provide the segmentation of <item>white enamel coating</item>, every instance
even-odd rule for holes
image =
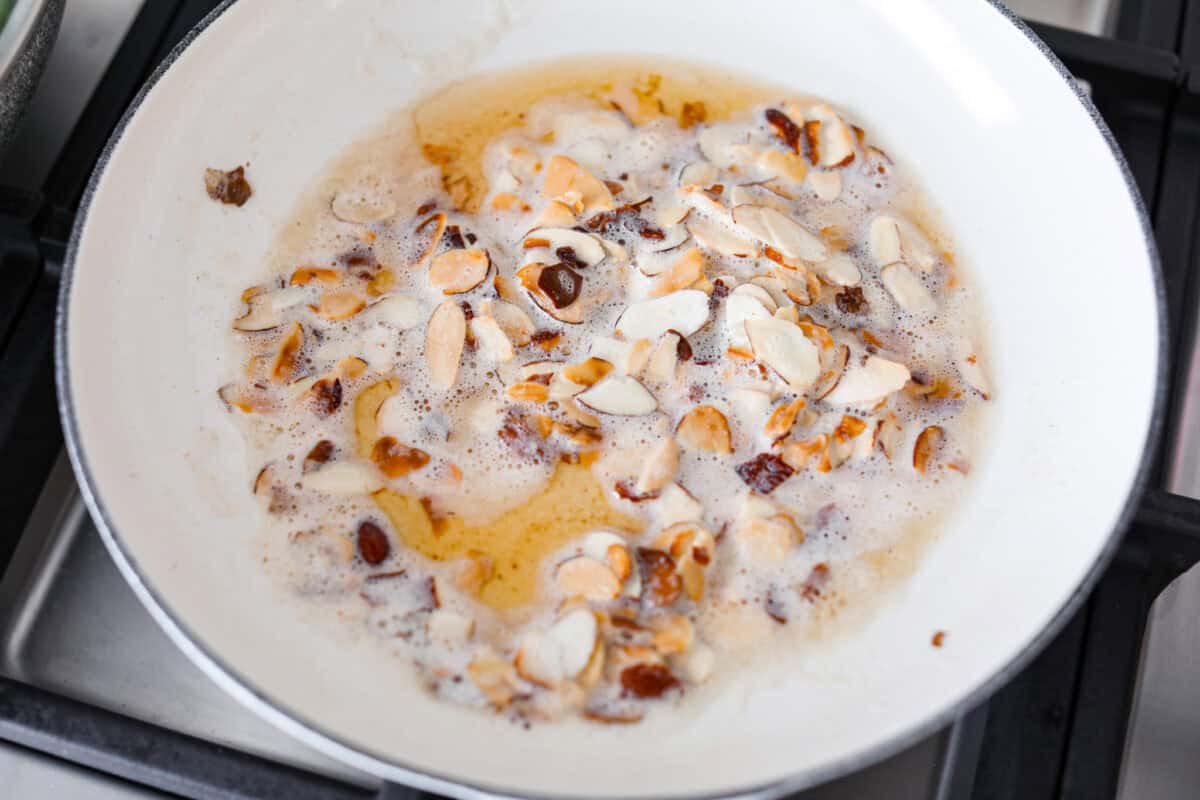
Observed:
[[[704,1],[692,0],[581,2],[309,2],[299,14],[290,0],[241,0],[211,22],[145,96],[102,168],[75,240],[67,276],[60,360],[62,400],[76,468],[116,561],[155,616],[191,657],[228,690],[280,726],[333,755],[389,778],[468,797],[482,788],[513,794],[642,797],[759,791],[775,795],[877,759],[941,720],[1030,650],[1106,551],[1138,472],[1154,411],[1159,336],[1154,258],[1125,175],[1085,104],[1021,29],[984,0]],[[915,575],[867,625],[834,645],[798,653],[770,674],[750,674],[684,713],[625,728],[576,723],[521,729],[497,718],[433,702],[392,659],[331,643],[283,604],[244,544],[259,523],[241,443],[213,391],[236,369],[219,342],[234,311],[229,298],[259,275],[260,259],[293,200],[326,160],[410,98],[452,77],[558,55],[615,50],[699,59],[828,96],[850,110],[925,182],[981,283],[991,315],[995,399],[988,450],[969,497]],[[216,205],[202,192],[202,169],[249,161],[256,196],[240,211]],[[944,649],[928,644],[937,628],[950,632]]]

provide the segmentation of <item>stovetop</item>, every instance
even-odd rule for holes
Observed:
[[[80,195],[104,141],[150,70],[217,0],[71,0],[58,48],[20,139],[0,165],[0,450],[0,571],[0,794],[17,797],[206,797],[287,798],[425,797],[335,763],[275,730],[220,691],[169,642],[123,582],[89,520],[62,452],[52,381],[52,322],[58,272]],[[853,798],[1007,799],[1120,797],[1135,800],[1194,796],[1200,778],[1200,699],[1186,667],[1200,654],[1200,636],[1193,622],[1200,607],[1200,579],[1173,581],[1200,560],[1200,504],[1180,495],[1200,496],[1200,363],[1193,364],[1200,251],[1200,58],[1200,0],[1020,0],[1017,10],[1056,22],[1076,19],[1088,33],[1041,25],[1035,28],[1090,90],[1128,159],[1152,215],[1166,273],[1173,352],[1172,401],[1156,478],[1118,557],[1087,603],[1040,656],[995,696],[942,731],[882,763],[797,796],[806,800]],[[1170,583],[1150,622],[1151,604]]]

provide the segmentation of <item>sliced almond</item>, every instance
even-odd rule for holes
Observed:
[[[762,206],[747,205],[735,207],[732,212],[734,221],[739,227],[764,244],[780,252],[786,257],[816,262],[824,260],[829,255],[825,244],[817,237],[791,218],[773,209]]]
[[[447,225],[447,215],[442,212],[436,212],[419,223],[415,229],[415,233],[429,237],[428,242],[416,260],[414,266],[420,266],[431,256],[440,244]]]
[[[603,602],[615,599],[619,596],[621,587],[619,578],[608,565],[601,561],[585,556],[578,556],[561,563],[555,573],[556,586],[566,597],[581,597],[589,601]]]
[[[900,261],[903,257],[899,224],[895,218],[887,215],[879,215],[871,222],[869,230],[869,247],[872,257],[878,266],[882,268]]]
[[[543,256],[548,264],[563,260],[571,266],[573,260],[586,267],[595,266],[604,260],[607,254],[599,238],[591,234],[564,227],[537,228],[526,236],[525,243],[527,250],[531,241],[539,242],[537,249],[547,249],[551,255]]]
[[[936,310],[936,305],[929,291],[912,272],[907,266],[901,263],[895,263],[881,269],[881,281],[900,307],[913,314],[928,314]]]
[[[913,468],[920,473],[926,473],[931,466],[933,461],[945,438],[944,430],[937,426],[931,426],[924,429],[918,436],[915,442],[912,459]]]
[[[767,565],[780,563],[789,555],[794,547],[803,541],[804,537],[803,533],[791,517],[785,514],[776,514],[769,517],[751,517],[740,524],[735,534],[741,548],[754,562]]]
[[[654,505],[659,516],[660,524],[665,528],[679,523],[699,521],[703,515],[703,506],[694,496],[675,481],[664,487]]]
[[[806,401],[801,397],[779,406],[772,412],[764,428],[764,435],[769,439],[774,440],[789,434],[796,421],[799,412],[804,408]]]
[[[867,357],[862,366],[848,370],[838,383],[835,389],[824,398],[826,402],[837,405],[866,407],[871,406],[904,387],[912,376],[905,365],[872,355]]]
[[[653,343],[647,339],[638,339],[629,343],[625,358],[621,365],[626,374],[636,375],[642,372],[648,364],[652,351]]]
[[[287,288],[269,292],[263,291],[260,286],[243,293],[243,300],[248,306],[246,313],[236,319],[233,325],[234,329],[246,332],[254,332],[272,329],[282,324],[281,312],[304,301],[307,296],[306,290],[300,286],[292,286]]]
[[[271,365],[269,374],[274,381],[282,383],[290,382],[294,378],[299,366],[299,360],[305,337],[300,323],[293,322],[281,338]]]
[[[485,649],[475,656],[467,666],[467,674],[474,685],[495,708],[502,708],[508,706],[523,687],[516,669],[489,649]]]
[[[802,276],[797,282],[794,273],[790,270],[775,268],[771,275],[760,275],[753,277],[747,285],[758,287],[767,292],[774,306],[773,313],[796,302],[795,298],[789,294],[789,290],[798,287],[806,306],[808,303],[807,288],[804,284]]]
[[[334,215],[344,221],[359,224],[369,224],[393,217],[397,209],[396,204],[383,188],[377,185],[360,186],[343,188],[335,195],[331,203],[331,209]],[[370,184],[378,184],[375,180]]]
[[[427,275],[430,285],[446,294],[457,294],[471,291],[484,281],[490,267],[490,261],[487,251],[482,249],[452,249],[444,252],[436,256],[431,263]]]
[[[756,359],[772,369],[792,388],[799,391],[806,389],[814,383],[820,374],[820,357],[817,349],[798,326],[781,319],[748,319],[745,324],[748,337]]]
[[[338,270],[330,268],[302,267],[295,270],[290,277],[289,284],[293,286],[305,286],[315,281],[328,286],[336,285],[342,281],[342,273]]]
[[[535,223],[535,228],[569,228],[576,224],[577,217],[570,207],[558,200],[552,200],[540,213]]]
[[[825,104],[818,104],[809,108],[805,116],[808,121],[804,127],[808,135],[813,163],[828,168],[834,168],[844,166],[852,162],[856,156],[855,142],[856,138],[853,131],[832,108]]]
[[[651,413],[657,409],[657,402],[652,394],[637,380],[629,376],[614,376],[608,377],[576,396],[578,402],[597,412],[623,416],[637,416]]]
[[[600,427],[600,419],[584,410],[575,402],[574,398],[567,398],[569,399],[559,401],[561,409],[566,417],[575,424],[588,428],[597,429]]]
[[[590,387],[611,373],[613,369],[613,364],[600,358],[591,357],[582,362],[568,365],[562,368],[561,373],[564,378],[582,387]]]
[[[336,321],[353,317],[365,308],[367,301],[353,291],[328,291],[321,296],[319,303],[313,310],[320,316],[327,320]]]
[[[809,173],[808,165],[800,155],[779,150],[771,149],[763,152],[758,156],[755,162],[759,169],[770,178],[777,178],[787,180],[797,184],[804,182],[806,177]]]
[[[466,339],[467,322],[464,311],[457,302],[448,299],[438,306],[431,316],[427,327],[424,354],[431,382],[437,388],[444,390],[451,388],[455,383]]]
[[[741,426],[748,430],[754,430],[768,414],[772,400],[772,394],[765,390],[746,388],[739,388],[730,393],[730,400],[736,417]]]
[[[482,352],[494,362],[501,363],[512,360],[515,356],[515,351],[512,343],[496,319],[481,314],[469,321],[469,327],[472,335]]]
[[[720,224],[696,217],[687,219],[686,226],[691,236],[702,246],[723,255],[744,258],[757,257],[759,250],[759,246],[749,239]]]
[[[977,392],[985,400],[990,400],[990,384],[980,364],[977,352],[970,341],[959,337],[953,343],[951,349],[955,364],[963,380]]]
[[[531,402],[537,404],[549,401],[549,389],[547,385],[540,383],[527,381],[513,384],[507,387],[506,395],[510,398],[519,402]]]
[[[686,289],[663,296],[631,304],[622,314],[616,324],[616,333],[628,340],[645,339],[656,341],[669,330],[674,330],[685,336],[689,336],[699,330],[709,319],[709,298],[703,291]]]
[[[837,172],[814,171],[808,173],[808,185],[822,202],[834,202],[840,195],[843,188],[843,181],[841,173]]]
[[[713,674],[716,664],[716,655],[712,649],[702,644],[696,644],[689,650],[671,658],[671,667],[674,672],[694,684],[701,684],[707,681]]]
[[[380,269],[375,275],[370,278],[365,287],[368,295],[374,297],[378,297],[386,294],[391,291],[395,283],[395,273],[389,269]]]
[[[547,161],[544,171],[542,193],[552,199],[563,199],[570,193],[576,193],[584,211],[590,213],[607,211],[614,209],[614,202],[611,193],[605,184],[573,160],[563,155],[554,155]]]
[[[711,163],[704,161],[688,163],[680,172],[679,181],[680,186],[708,187],[718,182],[720,175],[719,169]]]
[[[836,389],[848,365],[850,353],[849,347],[843,344],[837,346],[826,360],[821,376],[813,389],[813,396],[819,400],[825,398]]]
[[[688,618],[673,612],[667,612],[651,617],[650,626],[653,632],[652,639],[653,646],[661,653],[665,655],[683,653],[691,647],[694,640],[693,626]]]
[[[678,448],[674,439],[668,436],[660,440],[647,454],[636,482],[635,489],[640,494],[645,495],[660,491],[664,487],[673,480],[678,467]]]
[[[751,346],[747,333],[746,324],[749,320],[770,318],[773,310],[767,307],[757,293],[749,291],[739,293],[736,289],[724,302],[725,326],[731,347],[745,350]]]
[[[549,632],[550,637],[558,644],[563,671],[566,676],[573,678],[585,669],[591,659],[597,641],[598,627],[595,614],[589,610],[580,608],[567,613],[553,625]]]
[[[456,612],[446,609],[437,609],[431,613],[426,624],[427,633],[431,639],[444,646],[453,647],[464,644],[469,641],[473,633],[475,625],[474,620]]]
[[[691,409],[681,418],[675,433],[680,445],[686,449],[707,451],[725,454],[732,453],[730,429],[725,415],[712,405],[700,405]]]
[[[496,274],[493,278],[493,286],[498,296],[509,303],[517,303],[521,297],[520,286],[518,282],[511,278]]]
[[[519,347],[529,344],[536,329],[531,319],[522,309],[512,303],[501,300],[484,299],[480,305],[480,316],[493,318],[512,345]]]
[[[306,489],[326,494],[342,496],[364,495],[369,494],[381,486],[381,482],[371,469],[362,464],[355,462],[338,461],[329,463],[302,476],[300,480],[301,486]]]
[[[779,307],[777,301],[767,289],[753,282],[738,285],[731,294],[731,296],[747,295],[755,299],[766,308],[768,312],[772,313]]]
[[[877,425],[874,438],[878,446],[884,453],[888,460],[893,460],[898,452],[903,436],[903,431],[894,413],[888,412],[884,418],[880,419]]]
[[[648,380],[662,384],[669,384],[674,382],[679,358],[679,348],[682,338],[673,331],[668,331],[659,341],[650,355],[645,370],[645,376]]]
[[[420,303],[413,298],[402,295],[391,295],[374,303],[364,311],[364,318],[385,323],[400,330],[404,330],[418,326],[422,317],[422,311]]]
[[[862,278],[861,271],[848,255],[841,253],[835,253],[815,267],[823,279],[832,285],[850,287],[860,285]]]
[[[802,471],[814,456],[821,456],[827,460],[826,452],[829,442],[828,434],[821,434],[802,441],[786,440],[778,444],[781,458],[796,472]]]
[[[629,578],[632,572],[632,565],[625,539],[616,533],[601,530],[590,533],[584,538],[581,547],[584,555],[596,561],[606,564],[621,582]]]
[[[701,250],[693,246],[680,255],[666,271],[660,274],[651,287],[649,293],[650,297],[657,297],[669,294],[689,287],[705,277],[706,260]]]
[[[385,436],[376,441],[372,449],[371,458],[385,476],[392,479],[401,477],[424,467],[430,460],[429,454],[421,450],[404,445],[391,436]]]

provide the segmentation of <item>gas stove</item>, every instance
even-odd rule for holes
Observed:
[[[168,641],[117,572],[89,519],[62,450],[52,376],[53,315],[58,276],[78,202],[101,148],[140,85],[164,56],[218,0],[71,0],[51,64],[17,142],[0,165],[0,462],[0,717],[0,784],[6,797],[413,798],[430,796],[380,781],[320,755],[272,728],[224,694]],[[1166,275],[1173,368],[1171,402],[1154,478],[1119,554],[1089,600],[1039,657],[994,696],[933,736],[874,766],[796,796],[805,800],[904,798],[979,800],[1121,797],[1125,800],[1164,800],[1194,796],[1200,775],[1200,697],[1188,668],[1200,655],[1200,574],[1187,573],[1200,558],[1200,481],[1200,349],[1194,347],[1200,273],[1200,0],[1020,0],[1013,7],[1039,20],[1034,27],[1089,90],[1124,151],[1152,215]]]

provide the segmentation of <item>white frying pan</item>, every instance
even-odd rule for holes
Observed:
[[[244,0],[222,7],[174,52],[122,121],[93,178],[69,251],[60,310],[58,385],[70,452],[89,507],[119,568],[172,639],[221,686],[271,722],[322,751],[388,779],[450,794],[653,797],[784,794],[876,761],[945,723],[1015,673],[1069,616],[1108,559],[1128,516],[1155,425],[1161,370],[1161,287],[1145,214],[1104,124],[1056,60],[1001,8],[981,0],[887,0],[518,2],[362,0]],[[863,628],[829,646],[804,650],[777,676],[746,674],[710,702],[626,728],[575,722],[522,729],[498,718],[433,701],[390,656],[335,645],[284,604],[247,547],[262,513],[249,495],[242,443],[213,392],[235,369],[221,344],[235,292],[259,279],[262,256],[301,191],[327,160],[397,107],[452,78],[557,55],[616,51],[702,60],[830,97],[851,111],[925,184],[978,279],[989,310],[996,394],[986,452],[963,507],[912,577]],[[203,168],[248,162],[256,195],[237,212],[209,201],[202,188]],[[945,648],[930,647],[930,632],[948,630]]]

